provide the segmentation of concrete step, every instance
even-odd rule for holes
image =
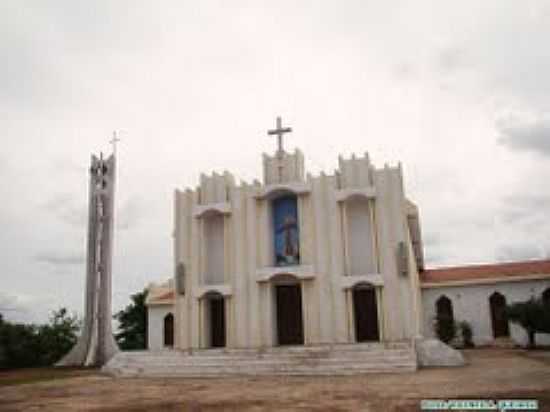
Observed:
[[[220,349],[184,351],[170,350],[152,352],[146,351],[120,352],[104,367],[104,371],[117,376],[184,377],[279,375],[347,375],[351,374],[414,371],[417,366],[416,353],[411,343],[407,342],[393,343],[351,344],[283,347],[260,349]]]

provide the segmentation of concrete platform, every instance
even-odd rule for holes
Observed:
[[[260,349],[207,349],[188,351],[173,350],[120,352],[103,367],[103,371],[115,376],[136,377],[202,377],[290,375],[304,376],[325,375],[348,375],[370,373],[401,372],[409,372],[417,369],[417,358],[412,342],[390,342],[384,343],[349,344],[279,347]]]

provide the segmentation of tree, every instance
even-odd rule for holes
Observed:
[[[541,299],[532,298],[527,301],[514,303],[510,305],[507,305],[505,313],[509,321],[516,323],[523,327],[527,331],[529,342],[529,347],[532,348],[536,347],[536,340],[535,336],[537,332],[550,333],[550,311],[547,304],[546,306]]]
[[[120,311],[114,316],[119,322],[119,332],[114,335],[121,349],[127,350],[138,349],[146,349],[147,345],[147,310],[145,304],[147,293],[146,289],[131,296],[131,303],[125,309]]]
[[[53,311],[49,324],[42,325],[38,327],[38,340],[41,350],[41,355],[40,363],[44,365],[51,365],[55,363],[73,347],[77,340],[77,334],[80,328],[80,323],[75,315],[69,315],[66,308],[61,308],[57,311]]]
[[[0,368],[14,368],[48,366],[52,365],[76,343],[76,335],[79,329],[79,323],[75,315],[69,315],[65,307],[53,312],[48,324],[40,325],[13,323],[3,320],[0,315]]]

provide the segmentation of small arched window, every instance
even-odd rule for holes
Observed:
[[[436,313],[438,318],[446,318],[450,320],[454,320],[454,315],[452,302],[447,296],[443,295],[436,301]]]
[[[164,318],[163,324],[164,340],[164,346],[171,347],[174,345],[174,317],[172,313],[168,313]]]
[[[506,316],[506,300],[505,296],[498,292],[495,292],[490,296],[489,301],[493,333],[494,338],[504,337],[508,337],[510,335],[509,330],[508,320]]]

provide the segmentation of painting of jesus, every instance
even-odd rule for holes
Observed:
[[[284,196],[273,201],[273,220],[274,236],[275,262],[277,266],[294,265],[299,264],[300,257],[299,248],[299,232],[297,212],[297,202],[295,196]]]

